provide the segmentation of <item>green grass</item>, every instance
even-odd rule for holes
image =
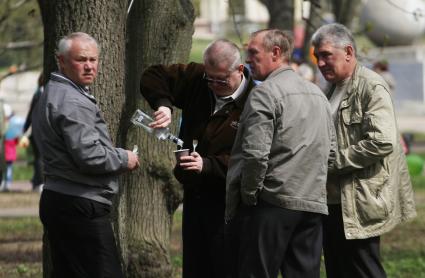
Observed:
[[[423,232],[425,228],[425,187],[419,187],[415,183],[415,191],[418,214],[418,217],[412,221],[397,227],[392,231],[382,237],[382,258],[385,269],[389,278],[425,278],[425,242]],[[42,234],[42,225],[37,217],[25,217],[23,218],[0,218],[0,277],[41,277],[41,251],[40,247]],[[174,215],[170,249],[171,259],[175,272],[174,278],[180,278],[182,269],[181,242],[181,229],[182,213],[179,209]],[[322,273],[321,277],[326,277],[322,266]],[[35,193],[33,198],[38,198]]]
[[[43,229],[42,225],[38,217],[21,217],[17,218],[0,218],[0,242],[10,241],[15,240],[15,241],[22,240],[41,240],[42,236],[41,237]]]
[[[0,277],[14,278],[31,277],[42,277],[42,261],[41,248],[42,226],[38,217],[25,217],[21,218],[0,218]]]
[[[202,63],[203,61],[202,55],[204,50],[212,40],[193,39],[192,47],[189,59],[190,62],[195,62]]]

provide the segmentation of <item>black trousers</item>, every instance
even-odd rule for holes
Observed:
[[[42,171],[42,161],[39,150],[34,139],[32,135],[31,135],[29,139],[30,139],[30,143],[32,147],[34,158],[34,162],[33,169],[34,171],[33,176],[31,180],[33,190],[37,188],[37,186],[40,186],[44,181]]]
[[[380,261],[380,237],[374,237],[365,239],[347,240],[345,237],[342,219],[342,211],[340,205],[329,205],[329,216],[324,216],[323,227],[323,246],[327,278],[383,278],[387,276]]]
[[[223,200],[218,201],[213,198],[203,197],[189,190],[185,190],[183,204],[183,278],[224,278],[224,260],[223,256],[224,240],[223,230],[224,228],[224,210],[225,204],[223,195]]]
[[[322,215],[315,213],[291,210],[278,207],[260,201],[256,207],[242,207],[230,224],[230,233],[226,227],[226,244],[228,236],[234,240],[240,239],[238,243],[232,245],[239,250],[226,252],[235,258],[232,264],[236,266],[228,277],[249,278],[276,278],[280,270],[285,278],[319,278],[322,236]],[[232,231],[240,234],[231,236]]]
[[[124,277],[122,270],[112,229],[109,217],[111,206],[87,199],[61,194],[47,190],[43,190],[40,202],[40,217],[48,237],[50,244],[50,248],[53,266],[53,273],[52,277],[59,278],[110,278],[119,278]]]

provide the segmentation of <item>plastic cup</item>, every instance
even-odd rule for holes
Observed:
[[[177,150],[173,151],[175,155],[176,159],[177,162],[180,163],[180,158],[183,156],[189,156],[189,149],[179,149],[181,150]]]

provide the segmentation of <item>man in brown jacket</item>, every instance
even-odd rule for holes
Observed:
[[[248,94],[254,84],[242,64],[239,48],[231,42],[226,40],[217,40],[210,44],[204,52],[204,64],[191,63],[186,65],[178,64],[168,66],[160,65],[149,67],[142,76],[141,85],[141,92],[155,111],[155,121],[151,127],[160,128],[168,126],[171,121],[171,108],[174,106],[182,110],[182,120],[179,137],[184,141],[183,148],[190,148],[193,152],[188,156],[182,157],[182,162],[176,166],[174,172],[176,177],[184,186],[183,215],[183,278],[214,277],[224,277],[223,227],[224,223],[225,193],[225,181],[230,153],[238,127],[238,121]],[[192,146],[193,140],[197,140],[198,144],[195,151]]]

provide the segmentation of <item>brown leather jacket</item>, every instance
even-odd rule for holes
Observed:
[[[204,65],[195,63],[186,64],[176,64],[168,66],[158,65],[148,68],[144,73],[141,80],[141,93],[155,111],[160,106],[176,107],[182,110],[182,118],[179,136],[184,142],[184,148],[192,149],[192,140],[197,138],[198,144],[196,151],[203,157],[203,169],[201,174],[181,170],[176,166],[174,173],[177,179],[185,186],[185,190],[192,190],[202,195],[208,194],[208,198],[213,198],[224,203],[225,199],[225,182],[230,154],[237,131],[239,118],[242,111],[249,92],[255,84],[246,70],[244,74],[248,82],[248,84],[244,92],[235,100],[228,103],[213,115],[215,100],[213,93],[208,87],[207,82],[203,79]]]

